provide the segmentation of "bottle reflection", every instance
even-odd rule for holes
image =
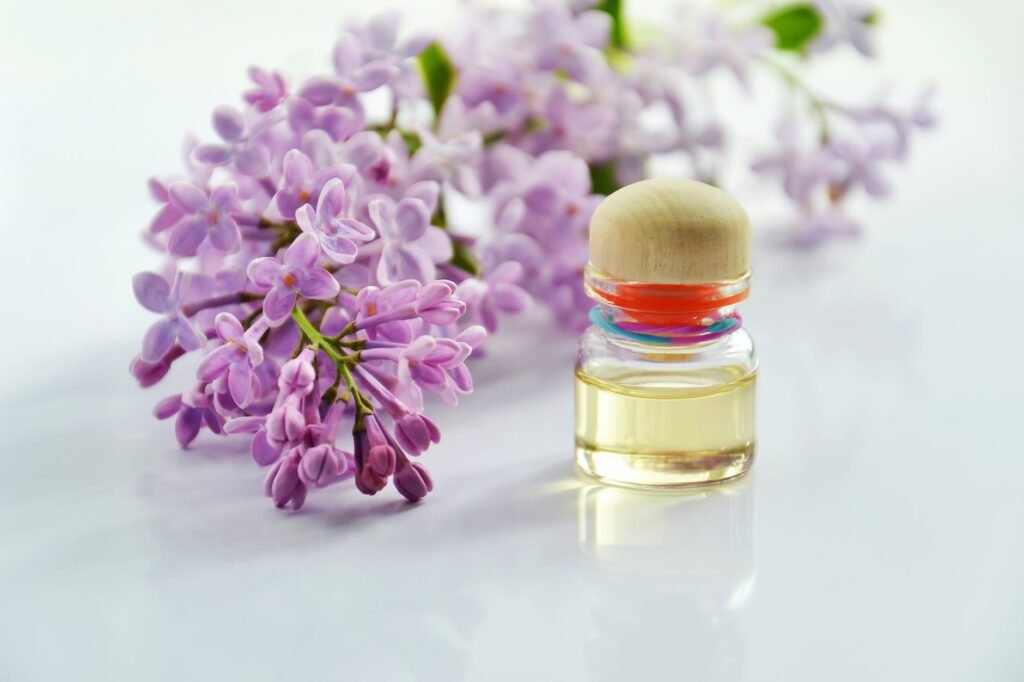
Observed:
[[[754,479],[749,477],[726,486],[684,493],[649,492],[590,485],[579,490],[578,528],[580,549],[592,565],[603,589],[595,591],[591,603],[594,632],[587,633],[586,654],[590,676],[597,680],[627,680],[646,673],[657,679],[672,677],[699,680],[742,680],[746,643],[741,621],[742,608],[752,591],[755,574],[753,541]]]

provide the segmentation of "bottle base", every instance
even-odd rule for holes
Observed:
[[[754,442],[739,448],[709,451],[690,451],[647,454],[628,453],[599,449],[577,442],[576,451],[576,462],[579,469],[587,475],[607,484],[632,488],[653,489],[679,489],[715,485],[740,477],[747,472],[753,463]]]

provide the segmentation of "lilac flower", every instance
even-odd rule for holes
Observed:
[[[147,388],[156,384],[168,373],[173,362],[187,352],[179,345],[173,344],[170,350],[162,357],[154,362],[143,360],[141,356],[136,356],[130,366],[130,372],[142,388]]]
[[[433,481],[427,469],[421,463],[402,460],[398,465],[394,475],[394,483],[397,490],[411,502],[417,502],[426,496],[434,487]]]
[[[161,208],[153,218],[149,227],[149,232],[153,234],[159,233],[175,225],[184,215],[180,209],[170,200],[169,187],[170,183],[152,176],[147,183],[150,193],[154,200],[162,204]]]
[[[713,15],[706,20],[701,38],[684,53],[683,64],[693,76],[701,76],[719,67],[729,70],[744,87],[749,86],[747,73],[750,62],[760,56],[774,45],[774,36],[768,29],[758,26],[738,30],[728,26],[724,19],[718,15]]]
[[[248,74],[255,86],[244,93],[243,97],[248,102],[258,111],[265,113],[276,108],[287,97],[287,87],[284,79],[279,73],[266,71],[257,67],[250,67]]]
[[[606,46],[610,33],[610,18],[608,14],[598,11],[585,11],[575,15],[564,5],[556,3],[545,3],[539,7],[531,18],[531,34],[538,46],[536,59],[538,67],[547,70],[560,70],[576,81],[591,82],[606,66],[600,51]]]
[[[142,360],[149,363],[156,363],[162,360],[171,350],[175,342],[185,351],[193,351],[199,349],[206,340],[205,334],[181,311],[181,305],[187,283],[187,276],[179,271],[174,276],[173,284],[169,284],[166,279],[156,273],[148,272],[139,273],[133,279],[133,289],[137,300],[143,307],[152,312],[163,314],[165,317],[153,324],[145,334],[141,356]]]
[[[355,481],[359,490],[365,494],[372,495],[386,487],[387,479],[394,471],[397,458],[396,452],[384,435],[384,431],[377,419],[373,414],[363,416],[361,428],[358,424],[354,434],[354,458],[356,469]]]
[[[356,330],[383,329],[388,323],[419,318],[429,324],[443,326],[451,324],[460,318],[466,310],[466,304],[453,298],[456,291],[455,283],[445,280],[437,280],[423,287],[415,280],[405,280],[380,289],[370,286],[360,291],[355,302],[357,310],[355,325]],[[410,338],[406,337],[396,340],[407,344]]]
[[[478,130],[453,135],[443,140],[437,137],[427,130],[423,129],[418,132],[422,145],[414,158],[414,168],[420,172],[416,176],[449,181],[456,190],[470,197],[477,197],[482,189],[474,166],[480,155],[483,144],[483,137]]]
[[[837,197],[843,195],[860,184],[870,196],[883,197],[888,193],[888,185],[879,173],[879,162],[888,157],[885,147],[868,143],[859,143],[852,140],[835,140],[830,143],[827,149],[841,163],[842,171],[839,180],[830,187],[830,192]]]
[[[363,178],[377,191],[390,196],[398,190],[404,189],[404,183],[409,174],[409,155],[408,148],[400,133],[393,131],[383,139],[376,131],[365,131],[355,135],[339,147],[339,158],[353,164],[358,168]]]
[[[422,414],[410,412],[395,420],[395,436],[397,441],[406,452],[411,455],[419,455],[427,449],[431,443],[436,444],[440,442],[441,438],[440,431],[434,422]]]
[[[560,151],[546,152],[537,159],[529,173],[520,180],[512,196],[522,199],[527,213],[522,222],[522,229],[547,247],[554,249],[574,246],[584,239],[585,229],[601,197],[592,193],[589,169],[584,161],[571,153]]]
[[[306,233],[297,238],[285,252],[280,260],[274,257],[257,258],[250,263],[247,269],[247,275],[256,286],[268,291],[264,300],[263,311],[269,323],[275,327],[288,319],[299,295],[313,300],[330,300],[339,293],[339,284],[327,270],[317,266],[320,255],[320,247],[314,235]]]
[[[239,407],[245,407],[260,393],[260,385],[254,369],[263,362],[263,350],[258,341],[258,337],[267,330],[267,324],[254,324],[248,331],[244,330],[238,319],[229,313],[219,313],[214,324],[218,337],[225,343],[207,355],[200,364],[198,370],[198,377],[201,381],[208,382],[226,376],[231,397]]]
[[[517,125],[527,116],[525,78],[521,65],[511,60],[489,60],[482,63],[467,63],[456,84],[461,100],[471,108],[486,103],[490,104],[498,116],[510,127]]]
[[[299,468],[301,457],[297,447],[275,463],[266,476],[264,489],[267,497],[271,497],[278,508],[283,508],[289,505],[295,510],[300,509],[304,504],[308,491],[306,484],[299,478]]]
[[[215,109],[213,115],[213,124],[216,131],[223,140],[223,144],[202,144],[196,147],[192,156],[197,162],[214,166],[219,166],[231,163],[243,174],[251,177],[258,178],[265,176],[269,169],[270,158],[267,148],[255,138],[277,119],[268,114],[247,130],[243,115],[232,107],[222,106]]]
[[[324,131],[329,137],[331,141],[345,140],[360,131],[363,125],[362,114],[348,107],[329,104],[318,106],[308,100],[300,98],[291,98],[287,104],[287,120],[289,125],[295,133],[303,134],[315,130]]]
[[[180,180],[168,186],[168,195],[170,202],[182,216],[173,228],[168,245],[169,253],[178,256],[191,256],[196,254],[201,244],[208,239],[210,244],[220,251],[232,253],[238,250],[240,245],[240,234],[238,226],[232,215],[238,196],[238,189],[233,183],[217,187],[208,195],[196,186]]]
[[[497,330],[498,311],[508,314],[516,314],[526,309],[532,300],[529,294],[516,284],[522,278],[523,266],[516,261],[507,261],[478,278],[469,278],[460,283],[456,296],[467,304],[468,309],[473,310],[489,333]]]
[[[201,384],[197,388],[183,395],[174,395],[163,400],[154,408],[154,415],[159,419],[163,420],[173,416],[177,417],[175,425],[175,434],[180,446],[184,449],[195,439],[204,424],[215,434],[221,434],[223,426],[223,419],[213,408],[205,389],[205,385]]]
[[[842,43],[848,43],[858,52],[865,57],[874,57],[875,51],[871,29],[877,18],[876,8],[871,5],[857,0],[814,0],[813,4],[824,18],[824,30],[809,46],[810,52],[824,52]]]
[[[274,202],[280,214],[285,218],[294,218],[298,208],[318,200],[325,185],[333,179],[339,179],[346,187],[354,182],[355,170],[351,165],[345,164],[333,165],[317,170],[308,156],[298,149],[292,149],[284,156],[282,178],[277,192],[274,196]]]
[[[322,488],[336,481],[347,472],[349,464],[349,455],[327,443],[321,443],[303,451],[299,465],[298,474],[301,481],[311,488]]]
[[[396,204],[390,200],[381,198],[370,202],[369,207],[370,219],[376,227],[384,244],[377,271],[377,278],[383,284],[389,284],[405,279],[414,279],[424,283],[434,278],[436,271],[435,263],[450,259],[452,252],[451,240],[444,231],[430,224],[430,215],[425,203],[418,199],[404,199]]]
[[[345,27],[348,33],[359,38],[366,58],[373,61],[379,60],[397,65],[402,62],[421,53],[432,38],[426,33],[416,33],[402,40],[398,38],[399,15],[393,11],[372,16],[366,23],[350,23]]]
[[[304,233],[314,235],[325,255],[338,263],[347,264],[354,261],[358,252],[357,242],[367,242],[375,236],[371,228],[359,221],[346,217],[346,189],[341,179],[333,178],[324,185],[318,199],[316,211],[308,204],[301,206],[296,213],[296,221]]]
[[[363,114],[362,106],[357,97],[359,93],[372,91],[384,85],[397,74],[397,67],[385,60],[366,60],[364,45],[358,36],[349,32],[342,34],[335,46],[333,58],[336,75],[332,77],[315,77],[307,81],[300,90],[300,96],[319,106],[330,104],[340,104],[357,112],[361,125]]]
[[[585,158],[606,159],[614,146],[613,134],[616,120],[614,110],[599,104],[574,102],[565,88],[557,86],[550,89],[541,110],[542,129],[526,138],[524,142],[525,148],[536,156],[550,150],[569,150]]]
[[[812,199],[812,194],[817,188],[831,183],[838,178],[835,157],[819,147],[806,145],[801,138],[799,126],[793,119],[786,119],[777,129],[778,146],[776,151],[756,157],[751,167],[755,172],[765,174],[778,174],[782,176],[784,191],[789,197],[802,206],[808,205]]]

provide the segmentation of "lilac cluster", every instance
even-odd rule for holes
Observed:
[[[137,274],[133,286],[140,305],[158,315],[130,369],[144,388],[158,383],[183,355],[204,351],[193,388],[158,403],[156,416],[176,419],[176,436],[184,448],[204,429],[216,434],[249,433],[254,461],[267,468],[266,493],[280,507],[300,508],[311,490],[350,478],[361,492],[374,495],[390,482],[409,500],[420,500],[434,485],[418,457],[442,436],[426,413],[425,392],[452,406],[473,387],[466,360],[501,320],[540,301],[567,327],[583,326],[589,304],[581,287],[589,220],[601,196],[644,176],[651,159],[677,155],[694,177],[716,183],[730,142],[722,119],[704,97],[704,80],[725,77],[750,90],[755,70],[777,71],[811,103],[811,126],[795,117],[781,127],[777,147],[752,161],[756,172],[781,178],[782,189],[801,218],[794,234],[807,241],[849,229],[839,207],[858,187],[875,197],[886,191],[878,165],[906,156],[911,131],[932,121],[925,101],[906,112],[887,105],[847,106],[812,93],[785,64],[850,44],[868,54],[873,15],[844,2],[801,3],[773,10],[757,22],[730,23],[724,16],[683,15],[682,24],[643,44],[632,42],[619,2],[537,0],[527,11],[467,7],[465,19],[441,40],[399,33],[397,16],[381,16],[345,26],[334,48],[332,72],[294,81],[275,71],[253,68],[240,104],[219,106],[213,112],[214,141],[186,143],[185,172],[149,182],[159,208],[145,237],[169,258],[161,271]]]

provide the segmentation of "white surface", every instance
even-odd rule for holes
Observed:
[[[759,453],[753,474],[740,483],[696,495],[646,495],[592,486],[571,473],[571,341],[548,329],[543,318],[513,324],[474,369],[479,390],[457,410],[440,412],[445,442],[426,457],[439,485],[424,505],[408,507],[391,490],[369,499],[343,487],[314,495],[301,514],[282,514],[261,496],[262,473],[246,458],[243,442],[202,438],[196,451],[178,452],[169,426],[147,416],[156,399],[189,381],[184,367],[157,390],[137,391],[125,370],[149,317],[131,301],[128,276],[151,262],[134,237],[150,212],[141,181],[151,172],[174,167],[180,130],[201,125],[210,106],[240,87],[242,69],[252,55],[265,64],[311,62],[328,44],[336,2],[315,14],[304,4],[261,7],[223,1],[187,7],[113,3],[106,8],[21,4],[1,33],[0,226],[4,240],[0,506],[0,680],[191,680],[332,679],[365,680],[1024,680],[1024,557],[1021,424],[1022,237],[1019,193],[1022,105],[1019,86],[1021,6],[901,4],[888,10],[887,74],[915,79],[933,74],[942,84],[942,129],[919,144],[909,168],[894,174],[898,198],[872,213],[869,239],[807,255],[758,248],[756,286],[745,315],[761,351]]]

